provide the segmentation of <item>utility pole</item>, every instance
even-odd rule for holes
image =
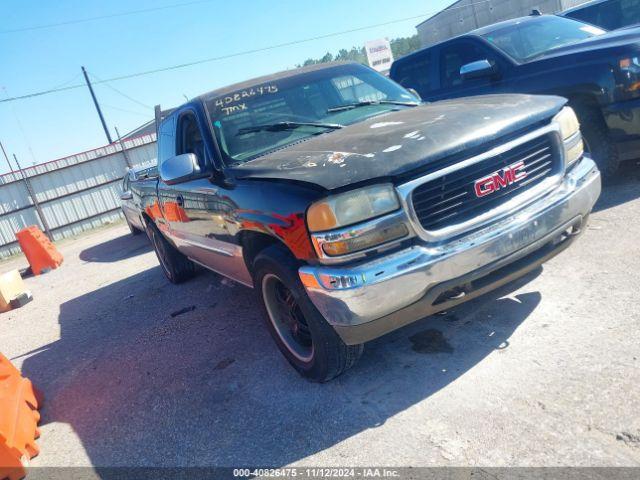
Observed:
[[[159,105],[155,105],[154,110],[155,121],[156,137],[157,135],[156,142],[160,141],[159,140],[159,129],[160,123],[162,120],[162,113],[161,106]]]
[[[107,126],[98,102],[84,66],[81,67],[81,68],[87,85],[91,95],[98,114],[101,122],[109,144],[113,143]]]
[[[33,204],[40,219],[46,234],[49,240],[53,241],[50,229],[43,212],[37,200],[35,193],[32,188],[31,184],[29,180],[22,169],[17,158],[15,154],[13,154],[14,161],[18,167],[18,171],[20,172],[28,193],[31,198]]]
[[[116,126],[114,126],[115,131],[118,139],[118,143],[120,144],[122,153],[124,157],[126,164],[129,169],[133,167],[132,166],[130,159],[126,150],[125,145]]]
[[[1,142],[0,143],[0,147],[2,150],[4,157],[5,158],[8,165],[11,173],[13,173],[13,168],[11,163]]]

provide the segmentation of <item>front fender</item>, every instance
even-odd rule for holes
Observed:
[[[241,231],[251,231],[268,235],[277,239],[283,243],[293,254],[297,258],[301,260],[309,260],[316,257],[315,252],[311,243],[306,225],[304,212],[295,212],[285,215],[278,213],[272,212],[268,214],[261,211],[245,211],[239,213],[238,220],[240,224]]]

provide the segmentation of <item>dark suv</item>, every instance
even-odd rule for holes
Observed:
[[[534,15],[490,25],[398,59],[392,66],[390,76],[402,85],[417,91],[424,100],[432,101],[491,93],[522,93],[553,94],[566,97],[578,116],[587,148],[603,173],[610,175],[616,171],[620,161],[637,158],[640,145],[640,31],[635,28],[608,32],[595,26],[570,19],[551,15]]]

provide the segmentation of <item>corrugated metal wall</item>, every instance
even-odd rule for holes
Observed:
[[[67,237],[121,218],[120,203],[121,182],[127,167],[127,162],[120,146],[115,144],[24,169],[23,173],[28,178],[55,240]],[[43,226],[31,201],[25,184],[18,172],[0,176],[0,258],[19,252],[14,233],[30,225]],[[156,161],[155,133],[128,140],[124,142],[126,153],[133,167]]]

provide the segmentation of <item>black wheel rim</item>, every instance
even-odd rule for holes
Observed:
[[[303,313],[292,291],[276,276],[269,274],[263,278],[262,289],[263,297],[269,318],[277,334],[290,353],[303,362],[307,362],[313,357],[314,349],[311,333]]]

